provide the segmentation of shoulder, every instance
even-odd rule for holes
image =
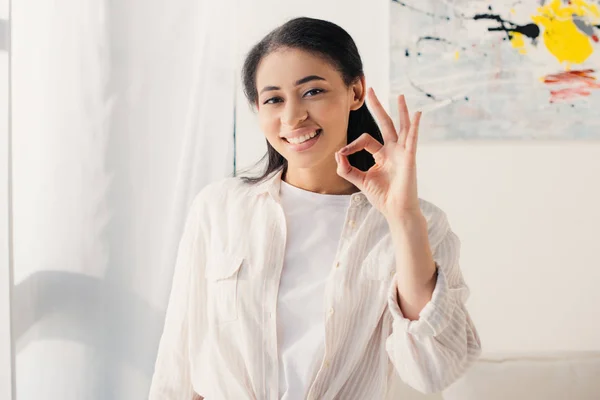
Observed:
[[[425,199],[419,198],[419,203],[421,211],[427,220],[433,222],[447,219],[446,218],[446,213],[439,207],[433,203]]]
[[[432,243],[440,240],[450,231],[450,227],[447,215],[442,209],[433,203],[423,199],[419,198],[420,208],[427,222],[428,228],[428,234]]]
[[[216,205],[222,206],[229,203],[243,201],[247,196],[251,187],[251,186],[243,181],[238,177],[227,177],[212,182],[204,186],[195,197],[193,203],[193,207],[202,207]]]

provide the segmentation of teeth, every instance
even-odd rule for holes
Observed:
[[[295,138],[288,138],[287,141],[293,144],[300,144],[316,136],[317,135],[316,131],[309,134],[307,134],[303,136]]]

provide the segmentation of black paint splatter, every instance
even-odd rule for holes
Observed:
[[[417,47],[422,41],[433,41],[442,42],[459,48],[464,51],[467,51],[467,48],[463,46],[459,46],[455,43],[448,40],[440,37],[428,36],[421,36],[416,42]],[[410,58],[410,54],[409,49],[405,49],[405,56]],[[416,56],[420,57],[423,54],[420,52],[416,52]]]
[[[462,48],[460,49],[466,52],[467,48],[463,46],[459,46],[455,43],[448,40],[444,38],[432,36],[421,36],[417,41],[416,43],[418,46],[421,41],[436,41],[445,43],[454,46]]]
[[[540,30],[538,26],[534,23],[530,23],[525,25],[519,25],[514,23],[510,21],[505,20],[498,15],[492,14],[476,14],[473,18],[473,20],[491,20],[496,21],[501,25],[498,27],[492,27],[488,28],[488,31],[501,31],[506,33],[506,39],[512,39],[512,33],[515,32],[522,34],[526,36],[534,41],[538,38],[540,34]]]
[[[449,41],[443,38],[430,36],[426,36],[419,38],[419,41],[424,40],[440,41],[448,43],[450,43]]]

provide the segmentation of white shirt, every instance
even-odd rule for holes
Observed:
[[[279,357],[279,398],[283,400],[299,400],[306,399],[308,390],[323,361],[325,338],[325,319],[327,315],[324,308],[324,299],[326,284],[332,272],[345,219],[346,210],[350,204],[351,195],[330,195],[316,193],[297,188],[281,180],[280,196],[287,229],[285,256],[279,287],[277,306],[277,333]]]
[[[150,399],[190,400],[195,392],[209,400],[234,399],[277,399],[279,394],[279,363],[276,309],[288,234],[280,198],[281,170],[260,184],[246,185],[238,178],[227,178],[207,185],[194,199],[179,246],[170,298],[150,391]],[[431,299],[415,322],[404,318],[397,302],[397,293],[395,256],[387,221],[368,201],[362,192],[351,194],[351,203],[347,210],[334,263],[326,284],[323,308],[326,312],[323,361],[308,389],[307,399],[383,399],[392,396],[387,389],[396,386],[399,378],[421,392],[439,392],[456,380],[481,353],[480,339],[464,305],[469,293],[459,268],[459,240],[451,230],[444,212],[429,202],[420,199],[421,210],[428,223],[428,235],[434,258],[438,266],[438,279]]]

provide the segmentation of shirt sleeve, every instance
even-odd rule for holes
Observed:
[[[465,307],[465,302],[469,295],[469,291],[463,279],[459,264],[460,241],[450,228],[445,215],[442,211],[430,205],[428,220],[428,234],[437,268],[437,281],[431,299],[420,312],[418,320],[412,321],[404,317],[398,303],[396,275],[392,281],[388,296],[388,303],[392,318],[392,332],[386,342],[386,347],[392,363],[403,381],[412,387],[424,393],[432,393],[441,391],[458,379],[464,372],[481,354],[481,343],[475,327]]]
[[[203,241],[200,237],[200,228],[199,213],[200,203],[198,194],[194,200],[187,217],[178,247],[171,290],[166,313],[163,332],[161,337],[149,394],[149,400],[171,400],[190,399],[194,398],[194,391],[192,386],[189,350],[189,316],[190,286],[192,282],[192,278],[199,273],[193,269],[202,268]]]

